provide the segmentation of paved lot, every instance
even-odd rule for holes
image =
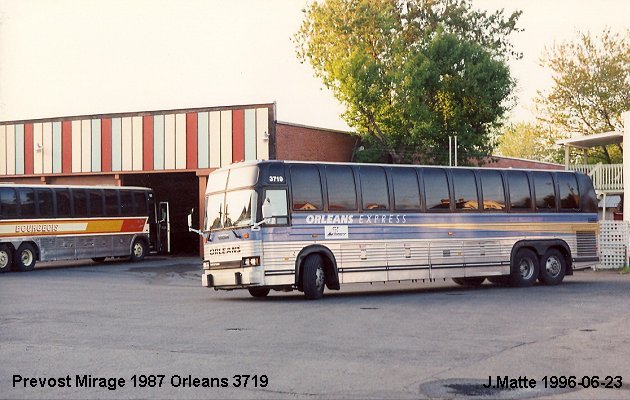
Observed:
[[[383,398],[472,397],[527,398],[538,394],[546,398],[630,398],[630,275],[584,271],[566,279],[562,286],[516,289],[484,285],[477,289],[463,289],[451,283],[350,285],[337,292],[328,292],[322,301],[305,301],[300,293],[275,293],[266,299],[252,299],[246,291],[220,292],[201,288],[197,258],[155,258],[142,263],[110,262],[100,265],[87,262],[61,267],[44,267],[27,274],[9,273],[0,276],[0,398]],[[583,376],[622,376],[622,389],[579,388],[563,391],[543,390],[543,376],[575,376],[584,383]],[[491,376],[536,379],[536,389],[484,391],[481,385]],[[139,387],[146,379],[142,375],[164,375],[161,387]],[[84,375],[109,379],[91,381],[93,387],[76,387],[77,374],[84,385]],[[235,388],[236,375],[252,375],[245,388]],[[116,378],[116,390],[101,388],[98,384],[113,385]],[[14,374],[24,378],[13,387]],[[215,387],[189,387],[196,382]],[[56,387],[30,387],[42,383]],[[25,378],[49,379],[27,382]]]

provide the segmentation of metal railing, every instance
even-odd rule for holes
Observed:
[[[605,164],[600,163],[596,164],[570,165],[567,167],[570,170],[582,172],[591,177],[596,191],[623,191],[624,186],[623,175],[623,164]]]

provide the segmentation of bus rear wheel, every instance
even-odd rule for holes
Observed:
[[[258,287],[247,288],[249,292],[252,297],[261,298],[265,297],[269,294],[270,290],[269,288],[259,287]]]
[[[477,287],[481,285],[484,281],[486,277],[466,277],[462,278],[452,278],[453,281],[457,284],[462,286],[473,287]]]
[[[303,270],[302,274],[304,294],[307,299],[320,299],[323,295],[325,283],[325,274],[323,260],[318,254],[313,254],[308,256],[304,262]]]
[[[517,251],[512,261],[510,280],[511,285],[517,287],[523,287],[532,286],[538,277],[539,273],[539,261],[535,252],[526,248],[524,248]]]
[[[13,261],[13,250],[9,245],[5,244],[0,244],[0,273],[8,272],[11,269]]]
[[[540,267],[539,280],[546,285],[556,285],[562,282],[566,271],[566,259],[557,249],[549,249],[541,259]]]
[[[138,262],[143,261],[146,255],[148,249],[145,241],[141,239],[137,238],[133,242],[132,246],[131,259],[132,262]]]
[[[24,243],[20,245],[16,253],[16,258],[14,264],[14,268],[16,271],[23,272],[31,271],[34,269],[36,262],[36,250],[34,245],[30,243]]]

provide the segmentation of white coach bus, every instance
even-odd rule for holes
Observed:
[[[597,203],[592,181],[581,173],[562,171],[389,165],[261,161],[235,164],[211,173],[206,193],[205,223],[201,230],[190,229],[204,235],[203,286],[218,289],[248,289],[252,296],[264,297],[272,290],[301,290],[309,300],[322,297],[325,287],[336,291],[344,283],[431,280],[451,278],[460,285],[479,285],[486,281],[529,287],[537,281],[547,285],[559,284],[576,266],[597,262]]]

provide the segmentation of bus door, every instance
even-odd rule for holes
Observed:
[[[170,240],[170,219],[169,202],[160,202],[158,212],[158,245],[157,247],[158,253],[170,253],[170,249],[171,245]]]

